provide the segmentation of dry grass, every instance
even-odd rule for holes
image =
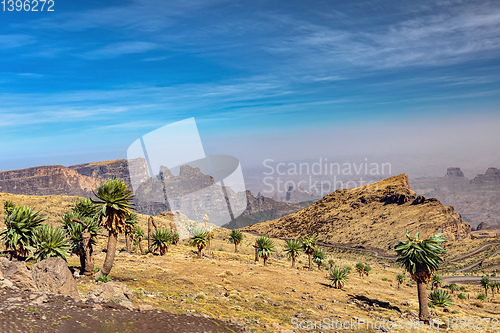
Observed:
[[[353,317],[404,321],[408,312],[418,313],[416,287],[408,287],[409,278],[398,290],[396,275],[403,271],[393,263],[388,267],[381,260],[349,250],[329,249],[327,259],[333,259],[336,265],[353,267],[347,285],[341,290],[331,288],[326,277],[326,271],[308,271],[301,268],[308,262],[305,254],[299,258],[298,269],[290,269],[290,262],[282,254],[284,241],[275,239],[278,251],[270,260],[268,267],[262,267],[262,260],[255,265],[253,245],[256,237],[246,233],[239,253],[234,253],[234,246],[228,242],[229,229],[217,229],[212,247],[213,259],[195,259],[195,249],[183,241],[176,246],[172,246],[166,256],[117,253],[115,264],[109,276],[112,280],[124,282],[136,295],[139,303],[151,304],[154,308],[177,313],[187,313],[234,320],[245,324],[254,332],[274,332],[291,330],[291,319],[300,316],[302,320],[321,320],[325,318],[346,321]],[[446,313],[439,309],[433,309],[441,320],[456,318],[500,317],[500,294],[483,303],[475,298],[483,290],[479,287],[466,285],[470,299],[460,301],[456,296],[458,292],[453,295],[454,305],[450,308],[457,313]],[[61,214],[68,210],[76,198],[59,196],[34,197],[0,194],[0,205],[8,198],[19,204],[29,204],[48,213],[50,222],[55,223]],[[484,240],[470,240],[449,246],[452,256],[478,247]],[[106,237],[99,237],[95,255],[95,263],[100,268],[106,254],[99,251],[105,247]],[[372,268],[371,276],[359,277],[354,270],[356,262],[367,262]],[[83,295],[95,285],[93,278],[83,277],[78,279],[79,292]],[[70,266],[79,266],[79,261],[75,255],[67,259]],[[140,216],[140,223],[145,226],[147,216]],[[402,301],[409,301],[412,306],[402,306]],[[423,332],[435,332],[427,327]],[[124,247],[123,238],[118,248]],[[169,223],[160,219],[160,225]],[[145,240],[142,247],[147,248]]]

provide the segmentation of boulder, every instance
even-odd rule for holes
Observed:
[[[487,223],[483,222],[482,222],[476,227],[476,231],[487,229],[489,228],[489,225]]]
[[[36,263],[32,268],[32,277],[39,291],[43,292],[66,295],[79,299],[79,295],[76,282],[66,262],[60,258],[48,258]]]
[[[127,287],[125,284],[118,282],[110,282],[104,283],[100,282],[97,286],[90,290],[84,297],[97,303],[107,301],[111,301],[115,303],[119,304],[128,308],[133,308],[134,294]]]
[[[26,266],[23,262],[13,261],[12,262],[5,258],[0,258],[0,270],[4,278],[12,283],[16,287],[23,290],[29,290],[36,291],[37,289],[36,285],[32,278],[31,274]]]

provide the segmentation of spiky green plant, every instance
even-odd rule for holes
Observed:
[[[300,241],[296,240],[290,240],[285,244],[284,251],[288,256],[291,259],[292,263],[291,268],[294,269],[295,267],[296,259],[302,252],[302,245]]]
[[[485,294],[487,297],[488,293],[488,289],[490,286],[491,281],[490,281],[489,277],[485,276],[482,276],[480,283],[481,285],[485,290]]]
[[[446,251],[438,244],[446,242],[441,233],[427,239],[421,240],[418,231],[413,238],[407,230],[406,235],[408,241],[398,243],[394,248],[398,256],[397,262],[400,263],[417,283],[417,288],[419,304],[419,319],[426,323],[430,323],[430,315],[427,304],[427,296],[426,285],[431,279],[434,272],[438,269],[440,264],[443,260],[440,255]]]
[[[81,198],[77,200],[76,200],[75,204],[72,210],[76,213],[82,217],[95,218],[98,211],[98,206],[96,206],[90,198]]]
[[[0,232],[0,235],[7,249],[12,251],[12,256],[16,258],[25,257],[29,254],[30,251],[35,249],[34,246],[35,245],[34,234],[35,229],[39,227],[46,219],[44,215],[40,215],[40,212],[35,212],[32,207],[24,206],[16,206],[12,211],[9,217],[6,221],[6,228]]]
[[[319,241],[317,236],[315,235],[308,235],[310,236],[302,237],[301,239],[302,247],[304,252],[308,255],[309,263],[309,270],[312,270],[312,255],[316,249]]]
[[[270,256],[275,252],[275,247],[274,243],[270,238],[263,236],[256,240],[257,252],[259,257],[263,258],[264,264],[264,266],[267,266],[267,261]]]
[[[203,229],[196,229],[194,231],[190,241],[190,246],[196,246],[198,250],[198,259],[202,259],[202,255],[203,249],[207,246],[208,242],[208,231],[207,231]]]
[[[229,238],[229,242],[233,243],[235,247],[235,253],[238,252],[238,246],[241,242],[243,239],[243,235],[241,231],[237,229],[233,229],[230,234],[228,240]]]
[[[437,289],[437,290],[432,291],[429,296],[429,300],[436,306],[441,307],[447,307],[451,306],[452,302],[452,300],[447,291],[441,289]]]
[[[453,295],[454,291],[458,290],[458,288],[456,284],[455,283],[451,283],[448,287],[448,288],[451,292]]]
[[[370,274],[372,269],[371,266],[370,267],[367,263],[366,265],[365,263],[363,272],[366,276],[370,276],[368,275]]]
[[[467,297],[464,293],[460,293],[456,296],[460,299],[462,299],[462,300],[467,298]]]
[[[485,301],[487,299],[487,295],[480,293],[479,295],[478,293],[477,299],[482,300],[480,301]]]
[[[152,250],[154,251],[159,250],[160,254],[160,255],[164,255],[168,251],[168,247],[172,244],[173,240],[173,236],[171,232],[165,228],[159,228],[152,233]]]
[[[398,274],[397,273],[396,279],[398,283],[398,290],[400,287],[400,285],[404,283],[405,279],[405,274],[400,274],[402,273]]]
[[[12,201],[8,200],[4,202],[4,210],[5,220],[6,222],[8,218],[12,213],[16,206]]]
[[[69,241],[66,233],[63,228],[59,227],[55,228],[51,225],[42,225],[35,229],[34,234],[33,233],[36,249],[36,251],[33,255],[36,261],[40,261],[46,259],[50,257],[55,257],[60,258],[66,260],[67,253],[70,249]]]
[[[349,272],[346,268],[342,268],[335,266],[329,271],[328,279],[332,282],[333,287],[338,289],[342,289],[343,287],[347,282],[349,274]]]
[[[143,230],[139,225],[135,225],[132,231],[131,235],[132,241],[135,243],[133,244],[139,246],[139,250],[142,254],[143,253],[142,244],[142,239],[143,239],[145,234]]]
[[[125,231],[125,222],[127,218],[132,212],[134,205],[132,201],[134,197],[133,193],[123,181],[113,178],[102,184],[98,189],[97,192],[93,192],[97,199],[92,201],[97,207],[97,211],[96,215],[98,220],[105,229],[107,229],[109,234],[108,239],[106,256],[100,274],[108,276],[113,266],[116,252],[116,247],[118,239],[118,234]]]
[[[85,213],[85,211],[77,210],[74,208],[62,216],[62,227],[68,235],[70,247],[70,252],[79,256],[81,267],[81,275],[93,275],[94,265],[92,255],[93,251],[93,247],[96,243],[96,238],[100,230],[97,220],[95,219],[95,215]]]
[[[439,274],[435,274],[432,276],[431,283],[431,290],[432,290],[436,289],[440,287],[442,283],[442,279],[440,275]]]
[[[131,254],[132,252],[133,247],[132,232],[134,228],[138,223],[138,216],[136,213],[132,213],[127,215],[125,222],[125,233],[126,247],[127,253]]]
[[[362,263],[360,262],[355,265],[356,270],[358,273],[360,277],[362,277],[364,272],[365,265]]]
[[[329,270],[331,270],[335,263],[333,259],[329,259],[328,264],[329,266]]]
[[[180,239],[179,233],[176,230],[173,234],[172,238],[173,242],[172,241],[173,245],[177,245]]]
[[[321,266],[326,258],[326,253],[324,249],[318,248],[313,252],[313,259],[311,260],[317,264],[318,268],[318,270],[321,270]]]

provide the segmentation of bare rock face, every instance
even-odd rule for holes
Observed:
[[[248,226],[241,230],[277,237],[292,239],[308,235],[317,234],[320,241],[339,244],[358,245],[386,250],[400,240],[404,240],[406,230],[418,231],[424,237],[429,237],[441,231],[450,242],[470,237],[471,228],[469,224],[465,223],[453,207],[442,205],[439,200],[416,195],[410,188],[407,175],[402,174],[361,187],[347,190],[338,190],[330,194],[313,204],[295,213],[273,220]]]
[[[481,230],[483,230],[489,228],[489,225],[487,223],[483,222],[482,222],[477,226],[476,231]]]
[[[447,172],[446,177],[451,177],[449,178],[458,177],[464,177],[464,175],[460,168],[458,167],[451,167],[447,169]]]
[[[132,303],[135,299],[133,293],[129,290],[125,284],[118,282],[108,282],[106,283],[100,283],[86,294],[85,297],[86,298],[93,301],[98,303],[106,301],[111,301],[129,308],[134,308]]]
[[[79,295],[76,282],[65,261],[60,258],[49,258],[36,263],[32,268],[32,277],[39,291],[50,293],[65,295],[68,295],[78,299]]]
[[[16,287],[23,290],[36,290],[37,288],[35,282],[34,282],[30,273],[26,266],[23,262],[13,261],[12,262],[5,258],[0,258],[0,270],[4,278],[10,281]]]
[[[493,184],[491,185],[494,185],[500,183],[500,169],[495,168],[491,167],[492,168],[488,168],[484,175],[480,174],[479,174],[470,182],[477,185]]]
[[[84,196],[88,195],[99,186],[100,182],[96,179],[84,176],[69,168],[62,166],[43,166],[25,169],[0,172],[0,192],[17,194],[32,195],[73,195]]]

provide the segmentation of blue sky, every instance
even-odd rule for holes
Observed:
[[[499,162],[500,50],[500,3],[493,1],[314,1],[231,1],[215,0],[55,1],[55,11],[32,13],[0,12],[0,170],[48,164],[72,164],[126,157],[126,148],[140,136],[169,123],[195,116],[207,153],[233,154],[249,165],[259,165],[264,158],[294,159],[347,154],[394,156],[413,155],[411,160],[442,161],[442,166],[455,164],[478,169]]]

